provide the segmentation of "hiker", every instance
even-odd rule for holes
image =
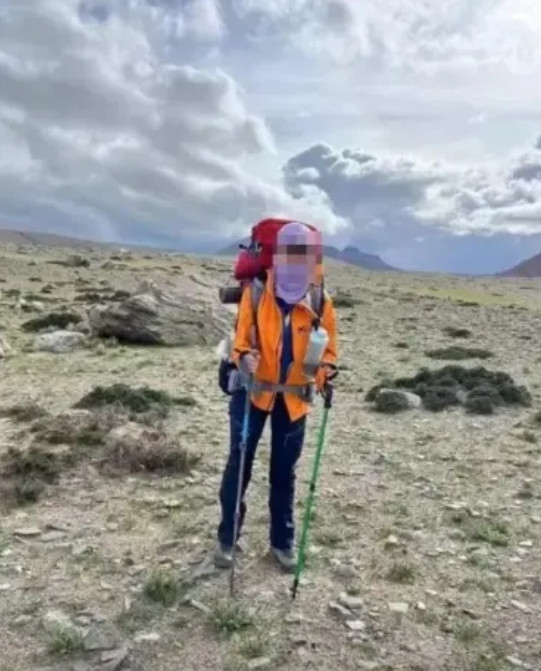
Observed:
[[[293,505],[295,493],[295,468],[304,444],[306,420],[315,391],[321,391],[327,380],[336,374],[336,336],[335,313],[331,298],[321,289],[321,326],[328,334],[328,342],[313,373],[312,384],[306,374],[305,357],[313,329],[318,325],[319,316],[312,308],[315,282],[321,270],[321,246],[319,234],[297,221],[283,226],[278,233],[273,268],[268,271],[254,325],[250,284],[243,289],[234,341],[232,358],[244,380],[251,374],[255,385],[252,395],[246,451],[238,539],[246,511],[244,496],[251,477],[253,461],[267,418],[271,417],[270,492],[270,545],[273,556],[284,570],[292,572],[295,568]],[[230,450],[220,489],[221,519],[218,528],[218,540],[214,560],[219,568],[230,568],[234,560],[233,550],[236,501],[240,468],[240,446],[246,398],[246,382],[231,394],[229,409],[230,421]],[[254,350],[252,336],[257,332],[257,346]]]

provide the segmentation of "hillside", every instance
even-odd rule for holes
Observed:
[[[340,369],[312,511],[307,560],[297,600],[288,597],[293,578],[279,571],[268,556],[269,425],[260,443],[247,496],[247,510],[234,599],[229,598],[228,572],[215,571],[210,561],[219,517],[219,487],[229,447],[228,400],[218,388],[214,343],[205,340],[219,311],[216,288],[230,277],[230,259],[134,253],[99,250],[87,254],[88,267],[71,267],[69,253],[57,247],[20,248],[0,244],[0,629],[2,633],[2,669],[13,671],[297,671],[533,671],[540,668],[541,594],[538,551],[541,544],[541,370],[536,366],[541,299],[534,282],[366,272],[347,264],[328,264],[328,286],[336,297]],[[193,329],[192,345],[133,345],[87,332],[88,313],[97,302],[125,315],[128,295],[149,281],[168,290],[187,289],[174,337]],[[300,535],[322,414],[322,399],[316,398],[297,472],[296,523]],[[423,372],[413,395],[380,395],[388,404],[368,402],[366,393],[379,383],[390,385]],[[74,338],[72,351],[36,351],[34,344],[62,322]],[[477,367],[477,391],[466,408],[454,390],[452,374]],[[435,387],[426,373],[449,363],[454,364]],[[520,403],[524,391],[507,382],[507,374],[531,393],[532,408]],[[185,314],[195,300],[207,300],[212,310]],[[503,371],[498,389],[491,381],[490,371]],[[141,304],[139,319],[145,319],[151,299]]]
[[[326,245],[324,248],[324,257],[343,262],[369,270],[398,271],[398,269],[389,265],[378,256],[373,254],[366,253],[353,246],[348,246],[341,250],[333,246]],[[239,251],[239,244],[248,244],[249,240],[245,239],[239,243],[232,244],[216,252],[220,256],[236,256]]]
[[[517,277],[530,278],[541,277],[541,252],[509,269],[498,274],[499,277]]]
[[[26,231],[10,229],[0,229],[0,244],[7,244],[25,246],[32,245],[42,247],[72,249],[77,251],[97,249],[98,250],[105,250],[122,248],[142,252],[156,253],[169,251],[178,252],[178,249],[174,249],[144,245],[114,242],[105,242],[72,236],[68,236],[36,231]]]

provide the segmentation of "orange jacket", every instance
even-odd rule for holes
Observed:
[[[259,363],[254,377],[255,381],[278,383],[280,375],[280,365],[282,345],[282,315],[274,294],[273,272],[269,272],[267,281],[260,300],[257,316],[260,353]],[[313,319],[317,317],[307,301],[303,300],[291,310],[291,323],[293,338],[293,363],[289,371],[285,384],[290,385],[307,385],[310,381],[303,372],[303,363],[309,340]],[[251,298],[251,289],[249,285],[244,289],[240,304],[236,331],[233,346],[232,360],[238,365],[242,354],[253,350],[252,338],[254,325]],[[329,341],[321,361],[335,366],[337,358],[336,316],[331,297],[326,294],[321,321],[329,336]],[[291,421],[295,421],[310,411],[310,404],[295,394],[285,393],[284,397]],[[275,392],[263,391],[252,394],[252,401],[256,407],[266,411],[272,410],[275,398]],[[315,381],[316,390],[320,391],[325,380],[325,373],[320,369]]]

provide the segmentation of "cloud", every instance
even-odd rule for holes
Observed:
[[[266,213],[284,214],[317,220],[330,230],[345,223],[334,215],[324,194],[307,191],[303,199],[294,199],[278,185],[265,182],[242,167],[246,157],[273,154],[276,150],[273,136],[263,119],[249,113],[242,87],[221,68],[202,68],[166,59],[158,48],[169,40],[220,41],[224,28],[218,5],[214,0],[194,0],[181,4],[155,0],[116,0],[111,3],[67,0],[10,0],[0,8],[0,141],[4,150],[0,156],[0,216],[4,225],[47,219],[48,230],[71,227],[73,232],[125,239],[138,230],[183,241],[237,234]]]
[[[541,150],[538,143],[532,150],[510,159],[506,165],[491,169],[484,167],[466,169],[437,162],[433,163],[402,157],[376,157],[359,150],[346,149],[340,151],[319,143],[291,158],[284,167],[285,185],[293,195],[300,195],[305,188],[322,191],[338,213],[354,222],[356,236],[389,246],[440,232],[456,235],[472,234],[486,236],[497,234],[530,235],[541,234]]]
[[[480,66],[501,66],[517,72],[541,62],[541,9],[528,0],[423,0],[387,0],[384,11],[376,0],[361,2],[357,0],[234,0],[234,5],[242,16],[256,19],[260,34],[273,34],[276,40],[285,41],[299,51],[329,59],[343,66],[368,60],[398,70],[420,70],[434,72],[448,69],[457,71],[467,69],[474,70]]]

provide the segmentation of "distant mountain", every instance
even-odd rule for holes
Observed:
[[[376,270],[397,271],[398,269],[388,264],[377,255],[364,252],[353,246],[347,246],[342,250],[332,246],[324,246],[324,257],[331,258],[367,269]]]
[[[541,277],[541,253],[540,253],[532,257],[505,271],[498,273],[498,276],[503,277],[515,277],[530,278]]]
[[[376,255],[363,252],[353,246],[346,246],[342,251],[333,246],[324,246],[324,257],[347,263],[367,269],[374,270],[397,271],[400,270],[389,265]],[[236,256],[239,251],[239,244],[249,244],[249,238],[237,243],[232,244],[220,250],[217,255],[230,256]]]

